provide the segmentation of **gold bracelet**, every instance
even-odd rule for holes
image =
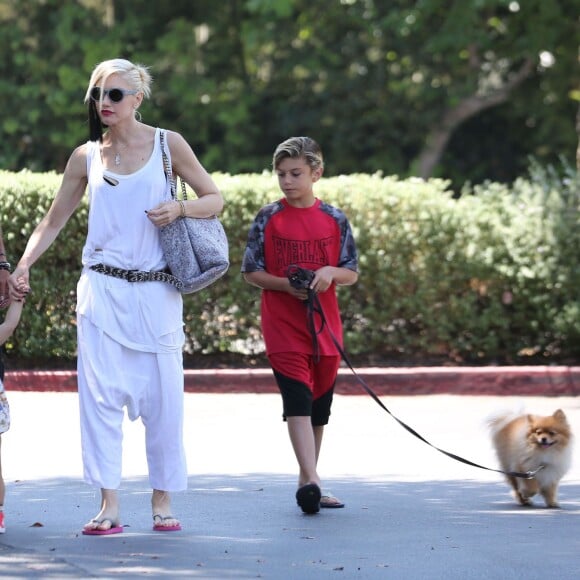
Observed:
[[[181,208],[181,213],[180,217],[185,217],[185,208],[184,201],[182,200],[178,200]]]

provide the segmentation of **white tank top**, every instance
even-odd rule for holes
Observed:
[[[182,327],[182,295],[166,282],[130,282],[92,271],[89,266],[98,263],[129,270],[163,270],[166,266],[159,239],[158,229],[150,222],[145,212],[167,199],[168,189],[164,172],[158,128],[156,129],[155,142],[151,156],[142,168],[128,176],[103,169],[99,143],[90,141],[87,145],[87,166],[89,205],[88,232],[82,254],[83,270],[77,289],[77,313],[88,318],[106,333],[127,347],[149,352],[171,352],[182,348],[184,339]],[[112,186],[104,177],[119,183]]]
[[[88,233],[82,256],[83,264],[88,266],[101,262],[111,266],[127,269],[148,270],[160,270],[166,266],[160,244],[158,230],[149,220],[145,212],[165,200],[166,192],[166,182],[159,139],[159,129],[157,129],[153,151],[147,163],[136,172],[128,175],[118,174],[103,168],[99,143],[90,141],[87,145],[87,162],[89,209]],[[119,184],[112,185],[106,181],[105,177]]]

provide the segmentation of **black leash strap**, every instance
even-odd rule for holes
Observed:
[[[542,466],[533,471],[523,472],[505,471],[484,466],[445,450],[431,443],[414,429],[396,416],[388,409],[374,392],[360,376],[356,372],[346,354],[327,323],[321,304],[315,292],[308,288],[308,298],[306,302],[308,322],[308,326],[313,336],[313,341],[317,342],[317,335],[326,327],[336,348],[344,361],[352,372],[359,383],[371,398],[401,426],[411,434],[439,452],[459,462],[481,469],[498,473],[512,477],[527,479],[532,479],[544,467]],[[319,332],[312,331],[316,328],[314,320],[317,313],[321,320]],[[315,354],[319,350],[315,348]]]

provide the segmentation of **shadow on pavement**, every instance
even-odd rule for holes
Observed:
[[[539,499],[536,508],[521,508],[514,503],[504,482],[454,481],[394,481],[336,478],[328,481],[329,489],[346,503],[346,509],[327,509],[314,516],[303,516],[294,502],[295,477],[290,475],[255,473],[240,476],[206,475],[190,477],[189,491],[174,495],[173,508],[185,527],[181,533],[156,533],[151,530],[150,492],[146,478],[126,479],[121,491],[123,534],[103,537],[82,537],[80,528],[97,510],[100,494],[77,479],[61,479],[8,482],[7,533],[0,537],[0,576],[4,579],[33,578],[266,578],[284,579],[355,578],[575,578],[580,573],[578,527],[580,512],[580,484],[563,482],[560,492],[562,510],[544,509]]]

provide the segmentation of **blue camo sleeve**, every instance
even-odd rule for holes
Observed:
[[[281,205],[278,201],[265,206],[259,211],[250,228],[247,242],[242,262],[241,273],[247,273],[266,270],[264,248],[264,233],[268,222],[272,215],[281,209]]]

